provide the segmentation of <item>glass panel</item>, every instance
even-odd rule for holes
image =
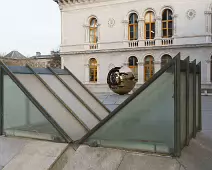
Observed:
[[[167,28],[167,23],[165,22],[163,22],[163,28]]]
[[[172,67],[164,73],[157,79],[152,83],[142,92],[129,103],[124,106],[116,115],[105,124],[89,138],[91,142],[92,141],[97,140],[100,144],[104,145],[103,141],[111,144],[109,146],[126,148],[130,149],[133,148],[145,150],[147,145],[151,147],[156,147],[163,146],[167,148],[166,152],[170,152],[174,147],[174,100],[173,96],[174,92],[174,80],[173,67]]]
[[[181,122],[180,120],[181,124],[181,146],[182,148],[185,144],[186,140],[186,73],[182,72],[181,73],[181,81],[180,86],[181,84],[180,91],[180,110],[181,108],[180,112],[181,114],[180,118],[181,116]]]
[[[172,37],[173,33],[172,29],[169,29],[168,31],[169,37]]]
[[[168,10],[168,20],[172,20],[172,11],[170,10]]]
[[[53,126],[48,121],[42,114],[19,88],[10,78],[7,74],[4,77],[4,133],[7,135],[19,136],[35,138],[49,140],[65,141],[64,140]]]
[[[163,30],[163,36],[166,37],[167,37],[167,30]]]
[[[150,29],[150,24],[146,24],[146,30],[149,31]]]
[[[150,22],[150,12],[148,12],[145,16],[145,22],[148,23]]]
[[[68,91],[68,89],[53,75],[48,75],[40,74],[40,76],[51,88],[65,103],[80,119],[81,120],[91,129],[92,128],[99,122],[93,115],[72,93]]]
[[[104,118],[108,115],[108,113],[104,107],[99,103],[101,102],[97,102],[95,98],[88,93],[83,87],[83,85],[81,85],[70,75],[59,75],[60,78],[68,84],[70,88],[78,94],[88,106],[92,108],[91,109],[95,111],[98,116],[103,119]]]
[[[167,20],[167,10],[164,10],[162,17],[162,20]]]
[[[168,28],[171,29],[172,29],[173,25],[172,27],[172,22],[168,22]]]
[[[146,31],[146,39],[150,39],[150,34],[149,36],[150,32],[148,31]]]
[[[189,136],[191,139],[193,132],[193,74],[189,74]]]
[[[69,135],[71,139],[76,140],[81,139],[81,137],[85,135],[87,132],[83,126],[79,124],[79,123],[63,105],[58,101],[54,95],[50,93],[48,89],[33,75],[27,74],[15,74],[15,75],[18,79],[32,95],[45,109],[50,115],[65,132]]]

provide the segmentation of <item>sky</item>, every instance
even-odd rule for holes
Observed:
[[[43,54],[49,54],[53,50],[59,49],[60,44],[61,40],[60,35],[61,35],[60,12],[58,5],[52,0],[0,0],[1,3],[0,8],[0,22],[1,20],[0,29],[0,54],[4,53],[8,53],[13,50],[17,50],[24,55],[29,57],[35,55],[36,52],[40,52]]]

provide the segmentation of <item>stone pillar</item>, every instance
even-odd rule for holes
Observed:
[[[161,24],[162,18],[160,17],[156,17],[155,26],[155,39],[156,43],[155,41],[156,45],[157,46],[161,46],[161,38],[162,36],[161,31],[162,27],[161,29]]]
[[[102,82],[99,80],[103,77],[100,76],[100,64],[97,64],[97,83],[98,83]]]
[[[89,25],[83,25],[83,26],[85,30],[85,37],[84,40],[85,38],[85,43],[89,43]]]
[[[84,77],[85,75],[84,79],[85,83],[89,83],[89,64],[85,64],[84,66],[85,68],[85,70]]]
[[[154,67],[155,71],[154,69],[155,73],[158,72],[161,68],[161,61],[154,61]]]
[[[142,62],[138,62],[138,84],[144,84],[144,63]]]
[[[139,46],[143,47],[144,45],[144,40],[143,42],[144,38],[144,33],[145,35],[144,28],[144,23],[145,25],[144,20],[145,22],[144,18],[140,18],[139,20],[138,18],[138,34]]]
[[[128,41],[128,20],[123,20],[122,22],[124,25],[124,40],[127,41]]]
[[[178,14],[177,16],[176,14],[172,16],[173,20],[173,37],[176,37],[177,35],[177,20]]]
[[[206,34],[206,43],[210,43],[211,42],[211,38],[212,30],[211,26],[212,22],[211,24],[212,15],[211,17],[212,13],[211,11],[205,11],[205,20],[206,26],[205,24],[206,28],[205,27]]]
[[[206,60],[207,69],[206,76],[207,74],[206,79],[207,83],[211,83],[211,60]]]
[[[64,57],[61,57],[61,69],[64,69]],[[46,63],[45,66],[46,68]]]

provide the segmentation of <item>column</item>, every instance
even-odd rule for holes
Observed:
[[[61,57],[61,69],[64,69],[64,57]],[[46,67],[46,66],[45,65],[45,67]]]
[[[123,20],[122,22],[124,25],[124,40],[127,41],[128,41],[128,20]]]
[[[155,26],[155,39],[156,43],[155,41],[156,46],[160,46],[161,44],[161,36],[162,38],[161,33],[161,24],[162,18],[160,17],[156,17]]]
[[[144,84],[144,63],[142,62],[138,62],[138,84]]]
[[[205,29],[206,33],[206,42],[209,43],[211,42],[211,32],[212,34],[211,22],[212,16],[211,18],[212,12],[210,11],[205,11],[205,20],[206,26],[205,24],[206,29],[205,27],[206,31]]]
[[[154,61],[154,65],[155,73],[159,71],[161,68],[161,61]]]
[[[89,64],[85,64],[84,66],[85,70],[84,77],[85,75],[84,79],[85,83],[89,83]]]
[[[144,33],[145,35],[144,30],[144,18],[140,18],[139,20],[138,18],[138,34],[139,46],[143,47],[144,45],[144,40],[143,42],[144,38]]]
[[[173,37],[176,37],[177,35],[177,20],[178,14],[177,16],[176,14],[172,16],[173,20]]]
[[[100,76],[100,64],[97,64],[97,83],[98,83],[102,82],[100,80],[101,77]]]

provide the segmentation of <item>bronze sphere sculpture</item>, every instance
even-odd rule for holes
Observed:
[[[124,66],[120,67],[115,67],[110,70],[107,77],[107,84],[108,84],[110,89],[115,93],[116,93],[120,95],[128,94],[134,87],[136,83],[135,77],[133,73],[130,68],[126,67],[127,66]]]

